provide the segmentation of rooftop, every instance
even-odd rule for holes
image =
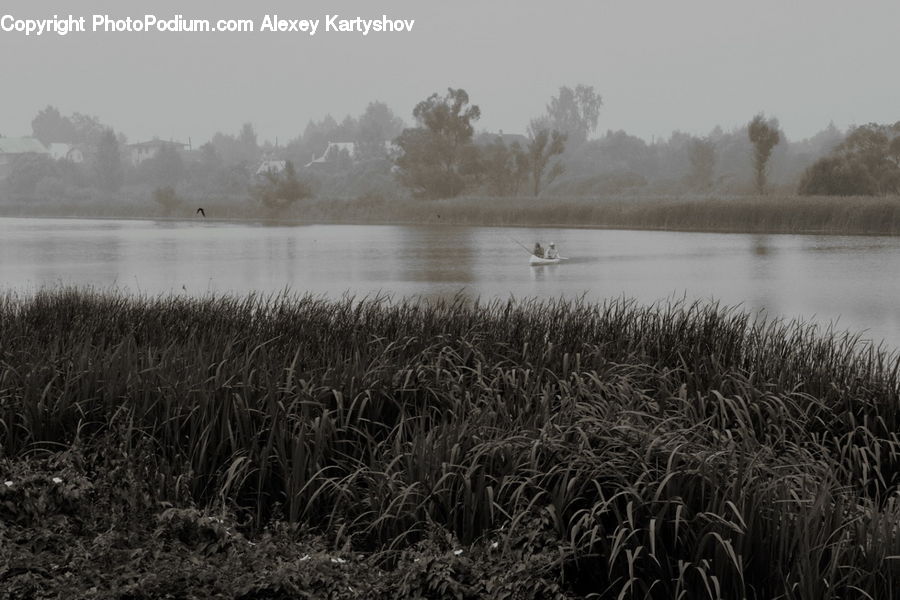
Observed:
[[[49,154],[47,149],[38,139],[27,137],[25,138],[0,138],[0,154],[23,154],[30,153]]]

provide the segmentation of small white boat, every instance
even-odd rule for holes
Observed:
[[[535,255],[531,255],[528,263],[532,266],[537,266],[546,265],[557,264],[566,259],[565,257],[549,258],[545,258],[539,257]]]

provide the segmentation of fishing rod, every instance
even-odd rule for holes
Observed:
[[[533,251],[529,249],[524,245],[514,238],[510,237],[512,236],[506,236],[508,237],[518,245],[524,249],[530,255],[534,255]]]

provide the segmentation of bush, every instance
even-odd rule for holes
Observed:
[[[843,157],[827,157],[819,160],[807,169],[800,183],[798,191],[801,195],[822,195],[841,196],[874,195],[877,188],[876,182],[863,164],[856,160],[849,160]]]
[[[260,182],[251,187],[251,195],[259,201],[268,210],[276,213],[285,210],[297,201],[311,196],[312,192],[308,183],[299,179],[292,163],[288,160],[285,167],[281,172],[268,171],[262,174]]]
[[[183,204],[183,201],[178,197],[174,188],[170,186],[167,187],[155,188],[152,193],[154,202],[159,205],[164,216],[168,216]]]

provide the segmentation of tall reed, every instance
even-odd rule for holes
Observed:
[[[334,301],[306,296],[133,297],[74,288],[0,297],[0,453],[9,459],[41,449],[107,443],[111,435],[129,449],[148,448],[161,498],[237,507],[262,527],[273,516],[329,533],[335,546],[380,553],[389,564],[398,551],[419,539],[432,523],[448,528],[466,545],[496,541],[505,554],[550,547],[559,557],[560,578],[572,591],[604,598],[889,598],[900,594],[900,432],[898,356],[863,345],[852,335],[817,330],[809,324],[765,321],[713,304],[670,304],[645,307],[623,299],[598,305],[575,301],[471,303],[464,298],[422,304],[379,297]]]

